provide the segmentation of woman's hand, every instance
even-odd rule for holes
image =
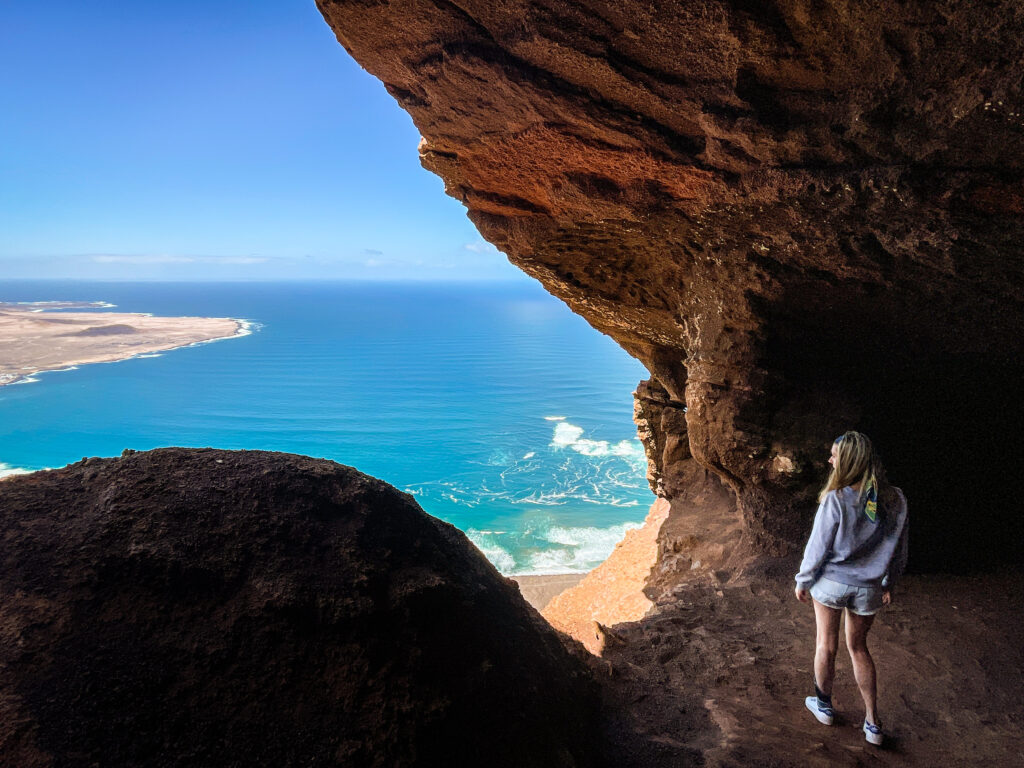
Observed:
[[[808,590],[805,589],[798,586],[795,590],[795,595],[797,600],[803,603],[811,603]]]
[[[883,605],[887,605],[891,604],[892,600],[892,591],[887,589],[883,591],[882,597],[882,601]]]

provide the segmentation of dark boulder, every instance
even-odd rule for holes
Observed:
[[[587,667],[457,529],[424,513],[408,495],[351,468],[322,460],[278,453],[164,449],[111,459],[88,459],[65,468],[0,481],[0,764],[30,766],[410,765],[583,766],[595,764],[596,701]]]

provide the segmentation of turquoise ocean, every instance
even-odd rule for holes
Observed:
[[[331,459],[376,476],[413,495],[426,511],[457,526],[506,574],[586,571],[600,563],[629,528],[639,526],[654,499],[645,479],[646,461],[632,421],[632,390],[647,373],[640,364],[537,285],[526,282],[476,284],[286,283],[125,283],[0,281],[0,301],[108,301],[117,311],[243,318],[251,323],[251,334],[119,362],[39,374],[28,382],[0,387],[0,473],[58,467],[88,456],[116,456],[125,448],[140,450],[173,445],[286,451]]]

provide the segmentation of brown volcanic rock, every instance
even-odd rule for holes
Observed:
[[[331,462],[275,453],[165,449],[113,459],[89,459],[63,469],[6,479],[0,487],[0,763],[13,766],[416,765],[591,766],[598,746],[595,689],[583,662],[456,529],[423,513],[410,497],[373,478]]]
[[[674,502],[692,482],[708,483],[707,493],[689,488],[691,498],[730,492],[745,533],[743,548],[717,541],[739,566],[755,551],[782,554],[805,535],[830,440],[846,428],[862,428],[875,438],[916,510],[914,559],[919,567],[974,567],[980,559],[1019,557],[1020,522],[999,439],[1024,430],[1018,387],[1024,331],[1024,10],[1018,2],[872,2],[708,0],[694,3],[584,0],[319,0],[318,5],[346,49],[387,87],[420,128],[422,164],[440,175],[480,230],[517,265],[646,365],[652,378],[638,396],[655,488]],[[732,522],[714,538],[732,539]]]

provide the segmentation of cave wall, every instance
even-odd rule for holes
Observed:
[[[655,2],[580,0],[318,0],[318,6],[348,53],[380,80],[419,127],[421,163],[439,175],[482,233],[515,264],[644,364],[652,376],[638,388],[636,408],[656,493],[698,509],[704,499],[730,494],[743,531],[743,554],[790,555],[805,537],[832,438],[848,428],[863,428],[878,444],[894,481],[906,489],[914,521],[913,565],[920,569],[970,569],[1019,556],[1021,525],[1011,481],[1019,461],[1004,452],[1024,423],[1017,387],[1024,316],[1024,98],[1024,8],[1015,2],[830,2],[826,0]]]

